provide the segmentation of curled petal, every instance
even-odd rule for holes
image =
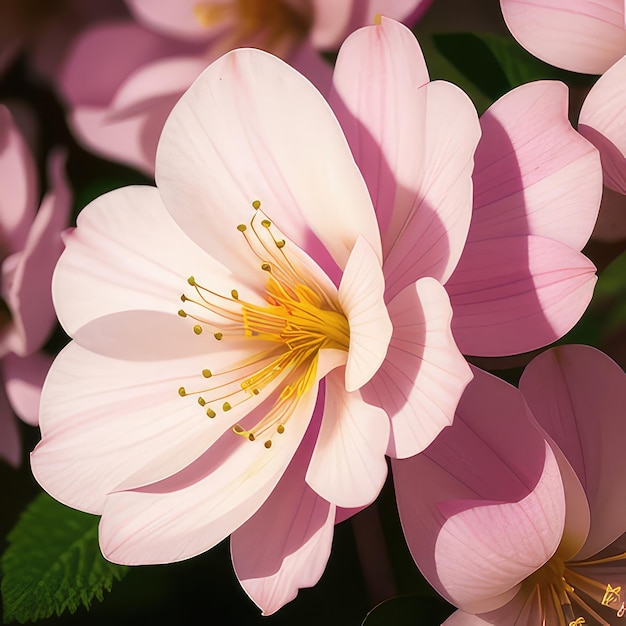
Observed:
[[[549,63],[572,71],[593,74],[603,74],[626,50],[626,36],[625,9],[623,0],[501,0],[501,7],[507,25],[516,39],[534,55]]]
[[[391,433],[387,453],[392,457],[405,458],[421,452],[429,445],[444,427],[451,424],[461,394],[472,377],[470,369],[454,342],[450,327],[452,311],[445,289],[433,278],[423,278],[397,295],[388,306],[393,326],[393,334],[385,360],[374,378],[361,390],[364,400],[385,410],[391,420]]]
[[[348,320],[350,331],[350,343],[345,375],[345,385],[348,392],[357,390],[370,380],[379,368],[385,357],[393,329],[383,298],[384,292],[384,279],[379,261],[373,249],[363,238],[358,238],[344,271],[338,293],[340,304]]]
[[[244,274],[250,270],[238,250],[237,225],[249,223],[253,212],[251,204],[258,199],[263,210],[290,239],[309,252],[329,272],[334,264],[320,248],[320,242],[342,269],[359,235],[363,235],[378,254],[380,250],[378,228],[367,190],[336,119],[322,96],[307,80],[280,60],[262,51],[249,49],[233,51],[215,62],[200,76],[175,107],[165,126],[157,152],[156,179],[166,206],[179,225],[192,239],[234,271]]]
[[[598,149],[600,153],[604,175],[604,184],[611,189],[626,195],[626,124],[624,124],[624,111],[626,107],[626,94],[624,88],[626,81],[626,57],[623,57],[601,77],[590,91],[581,109],[578,128],[580,133],[589,139]]]
[[[452,327],[456,341],[462,353],[486,356],[499,356],[526,352],[553,342],[569,331],[580,318],[590,301],[596,280],[595,267],[585,256],[554,240],[535,236],[520,236],[472,242],[468,242],[458,267],[446,286],[454,311]]]
[[[499,99],[481,117],[482,136],[476,152],[476,166],[474,172],[474,210],[468,241],[477,241],[529,234],[552,238],[580,251],[588,240],[596,220],[602,189],[600,164],[596,150],[572,128],[568,118],[568,94],[566,85],[555,81],[538,81],[520,86]]]
[[[377,496],[384,483],[387,473],[387,466],[384,455],[389,435],[389,421],[383,409],[369,405],[362,400],[360,392],[347,392],[344,388],[341,371],[337,370],[326,377],[326,393],[323,418],[319,434],[306,476],[306,481],[320,496],[338,506],[346,508],[360,507],[371,503]]]
[[[623,452],[623,442],[626,435],[626,425],[622,417],[626,399],[626,375],[616,363],[595,348],[581,345],[565,345],[546,351],[537,357],[528,365],[520,381],[520,388],[539,423],[556,442],[573,468],[585,491],[591,511],[591,528],[586,542],[576,558],[583,559],[595,554],[618,538],[624,530],[620,521],[626,513],[626,487],[616,477],[626,473],[626,458]]]

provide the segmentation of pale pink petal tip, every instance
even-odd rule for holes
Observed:
[[[346,265],[339,289],[339,301],[348,321],[350,329],[350,344],[345,373],[345,384],[347,391],[355,391],[369,381],[381,365],[385,357],[393,329],[383,298],[385,286],[382,270],[378,257],[367,241],[359,236]]]
[[[423,278],[403,291],[390,302],[389,310],[394,329],[385,361],[375,376],[361,391],[366,402],[384,409],[391,419],[391,434],[387,453],[392,457],[405,458],[421,452],[430,444],[443,428],[451,424],[460,397],[473,375],[466,361],[455,344],[450,327],[452,311],[446,291],[439,282],[431,278]]]

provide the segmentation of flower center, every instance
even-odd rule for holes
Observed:
[[[611,626],[611,622],[607,621],[600,613],[607,613],[607,608],[614,610],[619,619],[626,614],[626,598],[622,599],[622,587],[615,582],[619,578],[623,578],[624,562],[626,558],[626,553],[610,557],[564,563],[559,557],[554,556],[541,568],[523,582],[530,598],[535,592],[539,600],[540,613],[541,623],[552,624],[553,622],[559,626],[579,626],[587,623],[585,616],[594,620],[592,624],[600,626]],[[611,573],[611,565],[620,563],[616,569]],[[608,580],[612,579],[614,584],[610,582],[601,582],[600,578]],[[594,609],[593,604],[599,605]]]
[[[205,27],[228,24],[230,28],[231,48],[247,44],[251,38],[260,38],[258,45],[265,49],[273,50],[278,46],[280,41],[286,38],[297,40],[304,39],[310,28],[312,21],[312,9],[308,7],[297,8],[285,0],[235,0],[225,1],[214,0],[197,3],[193,9],[195,18]]]
[[[232,368],[219,370],[203,369],[202,377],[211,381],[206,387],[191,391],[184,387],[178,388],[181,397],[195,395],[209,418],[215,418],[220,407],[225,412],[259,394],[266,388],[276,389],[278,400],[261,420],[248,430],[237,424],[232,428],[235,433],[255,442],[262,434],[270,433],[264,444],[267,449],[271,447],[273,433],[283,434],[286,423],[294,412],[298,399],[311,389],[316,379],[319,352],[323,349],[349,350],[350,334],[348,322],[339,304],[336,293],[320,284],[296,257],[287,254],[285,239],[277,238],[270,220],[262,216],[259,200],[251,204],[256,211],[249,224],[237,226],[251,252],[258,258],[260,270],[265,274],[264,303],[260,304],[242,300],[237,290],[233,289],[228,297],[214,292],[190,277],[187,281],[194,290],[192,295],[182,294],[181,299],[187,307],[178,311],[181,317],[195,319],[194,333],[200,336],[209,328],[214,340],[243,339],[260,344],[257,353],[251,345],[250,358],[237,363]]]

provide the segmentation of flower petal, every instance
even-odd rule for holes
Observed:
[[[618,241],[621,239],[626,239],[626,199],[624,195],[605,187],[598,217],[592,236],[595,239],[610,242]]]
[[[585,256],[554,240],[535,236],[519,236],[472,242],[467,244],[459,265],[446,286],[454,312],[452,327],[455,339],[462,353],[485,356],[501,356],[529,351],[557,340],[573,327],[586,308],[591,298],[596,279],[594,266]]]
[[[267,500],[254,515],[231,535],[231,554],[236,575],[245,591],[262,610],[264,615],[270,615],[297,596],[299,588],[310,587],[317,583],[324,571],[331,549],[335,517],[335,506],[320,498],[305,482],[305,474],[312,448],[307,441],[314,442],[314,438],[308,434],[276,487]]]
[[[208,365],[217,362],[224,371],[241,361],[245,353],[236,347],[230,353],[226,348],[219,356],[203,354],[164,361],[129,361],[112,359],[86,350],[73,341],[56,358],[47,377],[42,394],[40,421],[42,440],[33,452],[31,460],[33,472],[42,486],[59,500],[82,510],[100,513],[108,493],[124,482],[131,482],[133,487],[161,480],[192,462],[256,404],[264,400],[267,394],[260,394],[226,414],[218,410],[216,419],[209,419],[191,392],[209,385],[200,372]],[[189,390],[189,397],[180,397],[179,387]]]
[[[626,404],[626,375],[620,367],[606,355],[592,347],[580,345],[564,345],[547,351],[535,358],[527,367],[520,381],[520,388],[539,423],[556,442],[574,469],[586,493],[591,511],[591,528],[585,544],[576,558],[583,559],[595,554],[618,538],[625,530],[620,520],[626,515],[626,487],[616,477],[626,474],[626,458],[623,452],[623,442],[626,435],[626,424],[623,419],[623,408]]]
[[[626,126],[624,122],[624,111],[626,107],[626,95],[624,91],[624,85],[626,81],[626,57],[623,57],[601,77],[590,91],[582,106],[579,118],[578,131],[595,145],[600,152],[604,176],[604,183],[607,187],[626,195]]]
[[[349,393],[344,388],[341,369],[326,375],[326,392],[323,419],[318,437],[306,475],[306,481],[321,497],[338,506],[348,508],[364,506],[370,503],[378,496],[387,476],[387,466],[384,455],[389,435],[389,421],[383,410],[365,403],[358,391]]]
[[[338,123],[324,99],[307,80],[277,58],[261,51],[248,49],[234,51],[217,60],[200,76],[175,107],[165,126],[157,153],[156,179],[166,206],[181,228],[202,247],[238,274],[250,271],[239,252],[237,224],[249,222],[253,211],[250,203],[259,199],[264,211],[289,238],[309,252],[319,248],[319,240],[343,269],[358,236],[362,234],[376,251],[380,249],[378,229],[366,186],[354,162]],[[315,253],[314,258],[330,271],[333,263]]]
[[[327,50],[339,47],[349,32],[350,21],[354,8],[357,3],[353,0],[312,0],[313,14],[314,21],[311,28],[310,35],[311,42],[315,48],[322,50]]]
[[[229,293],[235,282],[224,268],[200,249],[178,228],[164,208],[157,190],[149,187],[126,187],[101,196],[80,212],[76,228],[66,236],[66,247],[55,270],[52,289],[57,314],[66,332],[85,347],[110,356],[145,359],[173,357],[199,353],[206,349],[191,330],[190,324],[178,317],[177,310],[181,307],[180,295],[188,287],[187,278],[193,274],[200,281],[210,276],[212,288],[221,293]]]
[[[487,611],[501,606],[515,595],[517,584],[549,559],[558,547],[563,532],[565,517],[564,493],[556,459],[549,446],[529,417],[528,409],[521,395],[515,388],[473,367],[474,376],[461,399],[452,427],[446,428],[424,452],[408,459],[392,461],[398,508],[406,540],[419,569],[443,596],[469,612]]]
[[[420,48],[413,34],[401,24],[383,18],[380,25],[363,29],[350,36],[340,51],[334,76],[334,88],[330,100],[341,122],[356,159],[368,185],[379,220],[383,242],[384,267],[389,299],[407,285],[427,274],[444,281],[451,273],[460,255],[468,231],[471,214],[471,184],[472,157],[480,134],[476,112],[468,98],[454,86],[446,83],[428,84],[428,75]]]
[[[623,0],[501,0],[501,8],[507,25],[516,39],[534,55],[549,63],[572,71],[593,74],[602,74],[626,51],[625,9]]]
[[[383,408],[391,420],[391,435],[387,452],[392,457],[405,458],[421,452],[429,445],[444,427],[450,425],[462,393],[472,376],[468,365],[456,346],[450,328],[452,310],[445,290],[434,278],[424,278],[408,287],[392,300],[388,307],[394,330],[385,361],[374,377],[361,391],[364,400],[370,404]]]
[[[4,459],[6,462],[15,467],[19,465],[22,457],[21,442],[17,421],[14,416],[12,409],[10,405],[3,385],[0,385],[0,459]]]
[[[476,154],[476,165],[474,173],[474,210],[468,241],[475,241],[528,234],[539,235],[557,240],[577,250],[581,250],[589,238],[596,220],[602,191],[598,154],[589,143],[573,130],[568,119],[568,91],[564,84],[554,81],[538,81],[518,87],[498,100],[481,117],[482,136]]]
[[[3,189],[0,195],[0,222],[2,237],[2,246],[6,249],[5,254],[20,250],[23,246],[27,236],[28,230],[34,217],[38,192],[37,175],[33,158],[26,143],[19,132],[8,109],[0,105],[0,177],[3,182]]]
[[[372,248],[365,239],[359,237],[348,260],[339,288],[338,296],[341,307],[348,320],[350,331],[350,344],[345,373],[345,385],[348,392],[357,390],[370,380],[382,363],[385,357],[393,329],[383,298],[384,292],[384,279],[378,258]]]
[[[2,370],[5,382],[5,388],[7,396],[14,411],[22,420],[32,425],[37,425],[39,420],[40,400],[43,383],[52,362],[52,357],[42,352],[37,352],[26,357],[20,357],[14,354],[7,354],[2,360]]]
[[[50,158],[50,177],[52,181],[52,190],[45,196],[32,224],[22,250],[13,254],[3,264],[2,289],[4,300],[11,312],[11,323],[3,339],[3,344],[13,352],[21,356],[29,355],[41,347],[50,333],[56,320],[50,292],[50,285],[54,269],[62,250],[61,232],[66,228],[70,209],[71,197],[64,171],[65,155],[57,151]]]
[[[268,450],[259,439],[252,442],[229,431],[204,454],[188,467],[168,479],[140,489],[112,493],[107,497],[99,532],[101,550],[107,559],[122,564],[148,564],[172,562],[192,557],[211,548],[239,527],[255,513],[269,496],[284,472],[300,443],[309,424],[317,396],[317,384],[300,398],[297,413],[293,415],[278,442]],[[250,427],[267,413],[268,407],[263,404],[240,423],[245,428]]]

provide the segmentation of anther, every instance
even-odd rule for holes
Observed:
[[[283,424],[279,424],[276,429],[279,434],[280,434],[284,433],[285,429],[285,428]]]
[[[217,332],[213,335],[215,339],[219,341],[220,340],[223,338],[223,334],[221,332]]]
[[[201,406],[205,406],[206,402],[202,397],[198,397],[198,404]]]
[[[216,414],[214,410],[212,410],[209,406],[206,411],[206,415],[210,418],[215,418]]]
[[[224,412],[228,412],[232,407],[230,403],[226,402],[224,402],[222,408]]]
[[[199,325],[194,325],[193,330],[196,335],[200,335],[202,332],[202,327]]]
[[[178,315],[182,317],[187,317],[187,313],[183,310],[182,309],[178,311]]]
[[[276,245],[279,249],[284,247],[285,245],[285,240],[279,240],[275,242]]]
[[[186,391],[184,387],[180,387],[178,390],[178,392],[181,397],[185,397],[186,395]]]
[[[186,302],[187,300],[187,298],[185,294],[183,294],[180,296],[180,300],[183,302]]]
[[[269,228],[271,225],[271,221],[268,219],[264,219],[261,221],[261,225],[266,228]]]
[[[272,443],[271,440],[268,440],[264,442],[264,447],[267,449],[271,448]]]
[[[212,372],[208,369],[203,369],[202,372],[203,377],[208,378],[209,378],[212,376]]]
[[[231,291],[231,295],[233,299],[238,300],[239,296],[238,290],[234,289],[232,290]]]
[[[252,203],[252,207],[256,210],[258,210],[261,206],[261,202],[258,200],[254,200]]]
[[[264,263],[262,264],[261,265],[261,269],[264,271],[271,271],[271,267],[269,263]]]
[[[190,276],[187,280],[188,284],[192,286],[194,286],[196,285],[195,278],[192,276]]]
[[[244,232],[247,230],[247,226],[244,224],[239,224],[236,229],[243,233]]]
[[[255,437],[253,433],[249,433],[248,438],[251,441],[255,441],[256,438]]]

